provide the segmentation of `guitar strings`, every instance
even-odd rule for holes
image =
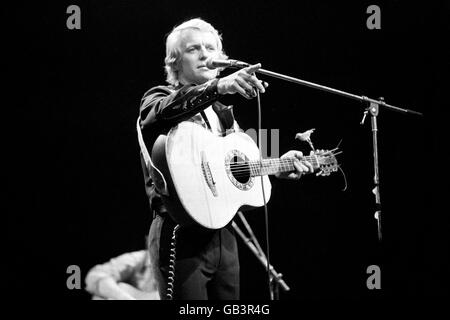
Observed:
[[[254,168],[267,168],[274,165],[285,166],[293,166],[293,161],[285,162],[274,162],[276,161],[268,163],[261,164],[253,162],[246,162],[234,163],[230,163],[230,167],[234,169],[239,169],[251,167]],[[318,161],[311,161],[313,165],[318,165]]]
[[[286,158],[282,159],[265,159],[262,161],[273,162],[291,162],[296,158]],[[233,164],[244,164],[253,163],[258,164],[259,162],[259,160],[253,160],[251,161],[241,161],[230,163]],[[310,161],[310,160],[315,161],[316,157],[312,156],[304,156],[305,159],[301,159],[301,160],[305,160]]]
[[[251,176],[253,173],[265,175],[262,172],[266,171],[266,173],[270,172],[271,167],[277,165],[278,167],[274,170],[283,169],[290,172],[295,170],[293,163],[295,158],[286,158],[282,159],[278,158],[279,159],[264,159],[264,163],[259,163],[261,162],[257,160],[247,161],[240,161],[229,163],[230,169],[232,170],[233,176],[237,177],[242,177]],[[310,156],[305,156],[299,161],[307,161],[312,162],[313,167],[319,167],[319,163],[318,159],[316,155],[308,155]],[[331,160],[325,161],[322,160],[322,164],[328,165],[333,165],[334,161]],[[341,152],[334,154],[330,154],[333,156]]]
[[[266,159],[269,161],[267,163],[261,164],[257,161],[242,161],[230,163],[230,167],[234,176],[238,178],[241,177],[252,176],[252,173],[256,173],[257,175],[262,174],[262,175],[270,173],[271,166],[278,165],[278,169],[277,167],[276,170],[280,169],[288,171],[294,171],[295,169],[293,163],[294,158],[290,158],[286,159]],[[304,160],[310,160],[315,167],[319,167],[316,157],[312,156],[306,156]]]
[[[287,162],[291,162],[296,158],[290,157],[292,158],[276,159],[264,159],[263,161],[269,162],[270,164],[277,163]],[[250,161],[241,161],[230,163],[230,165],[239,164],[246,166],[250,164],[253,165],[262,166],[260,165],[259,164],[259,160],[254,160]],[[339,148],[335,148],[335,149],[330,150],[319,156],[325,157],[332,157],[332,159],[335,159],[335,156],[343,152],[341,151],[335,153],[333,152]],[[300,159],[300,160],[313,162],[318,163],[317,158],[319,157],[316,155],[310,155],[306,156],[303,156],[304,159]],[[330,164],[336,161],[328,160]],[[323,162],[327,165],[327,161]],[[327,160],[326,158],[324,159]]]
[[[230,163],[230,166],[237,167],[245,167],[249,166],[258,167],[265,167],[277,164],[284,165],[289,165],[293,164],[293,161],[281,161],[283,162],[275,161],[267,162],[262,164],[255,162],[250,161],[248,162],[236,162]],[[319,163],[315,160],[311,160],[308,162],[312,162],[313,164],[317,164]],[[301,162],[305,162],[307,160],[300,160]]]
[[[252,172],[258,173],[259,170],[259,174],[260,173],[264,171],[264,169],[268,169],[271,167],[266,167],[257,165],[253,165],[241,166],[243,165],[237,166],[233,166],[233,164],[231,164],[231,168],[232,170],[233,176],[238,177],[242,177],[251,176]],[[283,169],[287,169],[287,171],[293,171],[294,169],[292,162],[279,166]],[[238,169],[235,168],[238,167]]]
[[[233,166],[233,168],[240,167],[238,166],[245,167],[252,166],[257,167],[261,167],[273,165],[277,164],[286,165],[291,165],[293,161],[296,158],[288,158],[286,159],[265,159],[266,162],[262,164],[259,163],[259,161],[241,161],[230,163],[230,166]],[[304,159],[300,159],[300,161],[307,161],[312,162],[313,165],[317,165],[320,163],[319,162],[315,156],[305,156]],[[323,164],[334,164],[332,163],[336,161],[329,160],[327,161],[322,161]]]
[[[230,163],[230,167],[233,169],[237,169],[236,172],[240,169],[245,169],[251,167],[256,169],[263,168],[267,168],[273,165],[286,166],[290,167],[293,166],[293,159],[284,159],[282,160],[271,160],[265,163],[261,164],[259,162],[249,161],[236,162]],[[315,159],[310,159],[312,160],[308,160],[313,163],[312,164],[317,166],[318,164],[317,160]],[[306,161],[304,160],[299,160],[302,161]]]

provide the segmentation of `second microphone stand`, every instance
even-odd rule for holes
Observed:
[[[234,221],[232,222],[232,226],[243,241],[248,247],[255,255],[266,269],[268,263],[267,258],[252,230],[246,219],[241,211],[238,211],[238,216],[239,216],[249,235],[247,237],[244,233]],[[271,300],[279,300],[279,286],[285,291],[289,291],[291,289],[289,287],[282,278],[282,274],[277,272],[273,266],[269,264],[270,280],[270,289]]]

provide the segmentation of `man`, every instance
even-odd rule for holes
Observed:
[[[253,65],[221,78],[217,78],[219,70],[215,69],[211,70],[205,65],[208,59],[226,59],[219,33],[208,23],[200,19],[191,19],[174,28],[167,38],[165,65],[169,86],[158,86],[145,93],[140,106],[140,126],[147,147],[150,151],[153,143],[160,134],[166,134],[174,125],[187,120],[197,122],[215,133],[223,133],[230,129],[238,129],[231,107],[225,105],[220,102],[224,96],[238,94],[247,99],[255,98],[257,90],[263,94],[266,88],[254,73],[260,68],[260,64]],[[201,230],[195,227],[182,227],[178,230],[176,223],[170,218],[150,175],[150,170],[143,162],[144,175],[146,180],[146,189],[152,209],[156,214],[151,226],[149,237],[149,248],[155,274],[158,278],[160,294],[162,298],[189,299],[239,299],[239,265],[236,238],[230,224],[219,230]],[[313,171],[310,163],[302,164],[299,160],[303,154],[298,151],[290,151],[282,157],[296,157],[295,172],[279,175],[283,178],[298,179],[305,172]]]

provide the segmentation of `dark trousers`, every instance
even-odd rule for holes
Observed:
[[[179,228],[176,233],[176,255],[174,285],[173,299],[180,300],[239,300],[239,264],[237,242],[231,224],[229,225],[219,230],[206,230],[195,227]],[[164,277],[168,282],[172,237],[175,224],[168,216],[163,223],[160,240],[160,268]]]

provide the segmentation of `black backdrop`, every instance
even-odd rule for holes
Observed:
[[[225,50],[230,57],[253,63],[262,62],[263,68],[373,98],[383,96],[388,103],[422,112],[424,117],[409,116],[385,110],[378,116],[381,190],[383,209],[383,243],[378,243],[374,214],[372,144],[369,118],[360,126],[364,108],[359,102],[264,76],[270,87],[262,97],[263,128],[280,128],[280,152],[295,148],[309,153],[308,147],[294,140],[295,133],[314,127],[313,141],[318,148],[332,148],[342,139],[343,154],[339,158],[348,181],[348,190],[341,191],[344,181],[340,173],[326,178],[308,176],[297,182],[272,179],[273,193],[268,206],[271,262],[293,290],[281,294],[281,299],[368,298],[375,296],[431,296],[445,294],[448,247],[445,196],[444,134],[446,118],[444,84],[448,71],[448,55],[444,50],[445,37],[448,33],[449,4],[415,4],[405,1],[377,2],[381,9],[381,30],[369,30],[366,25],[368,1],[355,4],[307,1],[293,5],[281,2],[245,4],[241,2],[218,5],[203,0],[190,4],[172,4],[155,1],[64,1],[59,3],[17,7],[10,11],[14,19],[10,26],[13,54],[14,110],[19,112],[18,118],[4,119],[9,128],[7,138],[13,141],[14,163],[9,188],[14,191],[8,211],[8,246],[11,259],[8,283],[19,291],[33,288],[35,298],[50,296],[68,299],[90,299],[85,290],[67,290],[67,266],[79,265],[83,278],[90,267],[127,251],[142,249],[151,220],[143,185],[135,128],[140,97],[149,87],[163,83],[164,36],[177,24],[194,17],[201,17],[210,22],[223,34]],[[268,299],[265,270],[240,241],[242,299]],[[255,128],[257,124],[256,101],[242,101],[235,109],[235,115],[243,128]],[[258,208],[246,215],[263,247],[265,243],[264,211]],[[369,291],[366,286],[366,268],[373,264],[381,266],[382,291]],[[72,3],[81,7],[81,30],[68,30],[66,9]]]

